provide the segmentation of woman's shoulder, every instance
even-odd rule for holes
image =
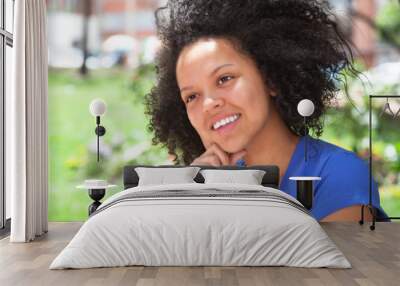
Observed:
[[[344,176],[348,176],[357,177],[363,176],[364,177],[369,174],[368,169],[368,162],[364,159],[354,152],[329,142],[325,141],[321,139],[317,139],[313,138],[313,143],[317,148],[319,152],[320,159],[323,163],[325,171],[331,174],[334,173],[340,173]]]
[[[356,205],[365,205],[369,203],[369,188],[372,186],[371,193],[372,204],[379,210],[380,216],[387,217],[380,205],[378,185],[372,176],[372,184],[370,185],[368,161],[362,158],[354,152],[343,148],[334,144],[318,139],[312,139],[321,152],[321,159],[324,158],[321,162],[319,176],[323,179],[318,182],[315,192],[316,206],[313,212],[318,219],[322,219],[326,216],[344,208]]]
[[[356,163],[365,162],[365,160],[363,159],[358,155],[354,152],[337,145],[333,143],[328,142],[324,140],[315,138],[312,138],[313,144],[315,144],[320,152],[321,155],[330,159],[337,159],[335,160],[341,159],[355,162]]]

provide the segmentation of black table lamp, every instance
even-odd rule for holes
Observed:
[[[307,161],[307,140],[308,130],[307,121],[307,117],[311,116],[314,112],[315,107],[312,101],[308,99],[302,99],[298,104],[297,108],[298,112],[304,119],[304,130],[305,142],[304,146],[305,150],[304,155],[305,153],[305,161]]]
[[[297,177],[292,177],[288,178],[297,182],[296,189],[297,194],[296,197],[299,202],[300,202],[309,210],[313,207],[313,181],[322,179],[320,177],[310,176],[299,176]],[[307,121],[307,117],[311,116],[314,112],[314,105],[312,101],[308,99],[302,99],[298,104],[297,108],[298,112],[304,119],[304,140],[305,138],[304,150],[305,162],[307,162],[307,138],[308,132]]]
[[[99,137],[104,135],[106,133],[106,129],[102,126],[100,124],[100,117],[105,114],[106,110],[106,105],[104,101],[100,99],[94,99],[90,104],[89,109],[91,114],[96,117],[96,124],[97,126],[95,130],[95,134],[97,135],[97,160],[99,163]]]

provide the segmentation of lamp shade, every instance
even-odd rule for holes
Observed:
[[[93,100],[92,100],[89,107],[90,113],[94,116],[101,116],[105,114],[106,110],[106,104],[103,100],[99,99],[95,99]]]
[[[304,117],[306,117],[311,116],[314,112],[314,105],[312,101],[308,99],[304,99],[299,102],[297,107],[298,113]]]

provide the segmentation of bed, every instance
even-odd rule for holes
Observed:
[[[260,185],[229,183],[206,183],[199,172],[192,183],[142,185],[138,185],[137,166],[127,166],[124,170],[124,180],[125,190],[108,198],[84,224],[72,240],[50,265],[50,269],[109,267],[136,265],[153,266],[276,266],[309,267],[350,268],[350,263],[307,210],[297,200],[277,189],[279,178],[279,171],[276,166],[224,167],[229,170],[257,169],[265,171]],[[198,166],[203,170],[213,167]]]

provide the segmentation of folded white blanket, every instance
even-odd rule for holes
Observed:
[[[72,240],[52,263],[49,269],[105,267],[134,265],[157,266],[211,266],[281,266],[351,268],[350,264],[316,221],[299,202],[290,196],[276,189],[256,185],[208,184],[198,184],[194,183],[157,186],[144,186],[128,189],[107,199],[82,227]]]

